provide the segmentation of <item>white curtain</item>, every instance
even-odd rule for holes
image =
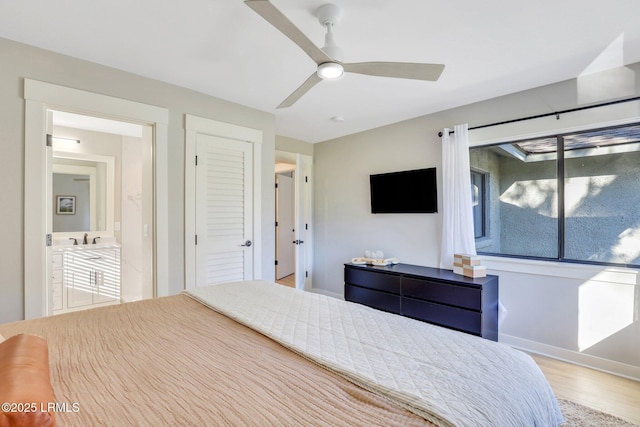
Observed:
[[[476,254],[474,235],[470,176],[468,133],[468,124],[454,126],[454,131],[450,136],[450,129],[444,128],[442,142],[443,203],[442,216],[443,220],[440,268],[453,270],[453,253]]]

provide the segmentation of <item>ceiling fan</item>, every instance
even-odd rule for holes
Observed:
[[[344,72],[349,72],[374,76],[402,78],[418,80],[435,81],[439,78],[444,68],[443,64],[412,63],[400,62],[376,62],[342,63],[342,51],[335,43],[333,36],[333,26],[339,22],[341,15],[340,7],[333,4],[327,4],[318,8],[317,15],[320,24],[326,28],[325,45],[320,49],[268,0],[245,0],[245,4],[251,8],[277,29],[300,47],[317,65],[317,70],[299,87],[276,108],[283,108],[290,107],[315,85],[323,80],[330,80],[340,78]]]

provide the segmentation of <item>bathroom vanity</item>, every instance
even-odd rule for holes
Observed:
[[[65,246],[54,246],[52,257],[52,287],[53,315],[99,305],[106,305],[120,302],[121,287],[120,280],[120,245],[116,243],[106,243],[104,244],[96,244]]]

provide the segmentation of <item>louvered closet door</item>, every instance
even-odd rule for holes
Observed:
[[[253,261],[253,245],[247,245],[247,241],[253,241],[252,218],[252,148],[250,143],[206,135],[198,134],[196,145],[197,162],[196,171],[196,232],[197,236],[196,255],[196,286],[252,279]]]

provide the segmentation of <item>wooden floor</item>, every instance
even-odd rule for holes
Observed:
[[[286,286],[290,287],[295,288],[295,273],[277,280],[276,283]]]
[[[558,398],[564,398],[589,407],[611,414],[636,424],[640,425],[640,382],[620,377],[580,366],[537,355],[531,355],[542,370]]]

